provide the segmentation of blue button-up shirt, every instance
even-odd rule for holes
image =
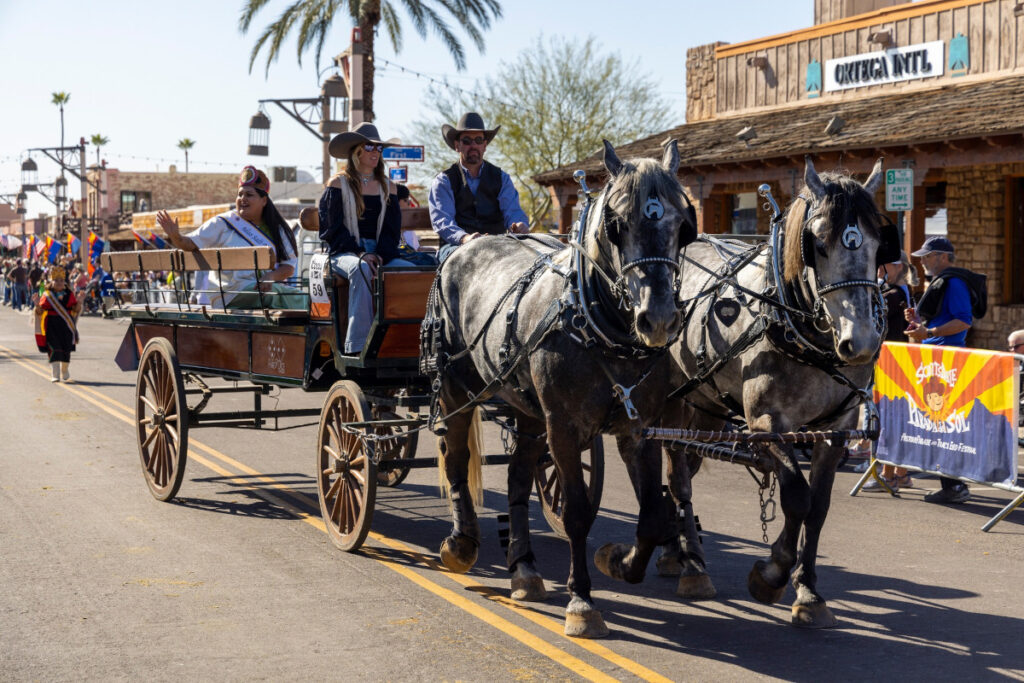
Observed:
[[[451,185],[446,174],[442,172],[435,177],[431,187],[428,199],[429,213],[433,230],[437,233],[442,241],[448,244],[458,245],[467,233],[455,222],[455,200]],[[501,170],[501,186],[498,195],[499,207],[502,213],[504,226],[507,231],[513,223],[521,222],[528,224],[528,218],[520,206],[518,193],[508,174]],[[467,186],[475,196],[480,182],[480,177],[472,177],[464,167],[460,166]]]

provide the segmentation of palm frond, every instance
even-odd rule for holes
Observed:
[[[396,13],[390,2],[385,1],[381,7],[381,15],[384,26],[389,39],[396,53],[401,51],[402,43],[401,27]]]
[[[255,16],[270,0],[247,0],[242,9],[239,21],[239,29],[242,34],[247,33]]]

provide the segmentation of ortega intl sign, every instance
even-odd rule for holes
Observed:
[[[826,92],[940,76],[944,74],[945,65],[943,41],[935,41],[915,45],[827,60],[825,64],[825,79],[824,88]]]

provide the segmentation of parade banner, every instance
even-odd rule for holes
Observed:
[[[878,443],[877,456],[879,461],[984,483],[1014,485],[1017,478],[1018,373],[1014,354],[955,347],[887,342],[883,347],[875,369],[874,399],[879,411],[881,432]]]

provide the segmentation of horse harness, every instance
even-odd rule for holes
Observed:
[[[814,303],[808,302],[799,288],[790,288],[782,279],[779,267],[784,219],[767,189],[762,194],[769,200],[774,210],[770,240],[740,252],[729,252],[731,256],[719,271],[712,271],[693,260],[686,259],[687,263],[708,272],[714,280],[713,286],[707,286],[691,299],[684,318],[688,321],[695,312],[698,301],[710,295],[710,300],[702,315],[701,339],[695,354],[698,373],[671,393],[668,398],[682,398],[703,384],[708,384],[716,393],[721,404],[738,415],[743,415],[742,406],[731,396],[718,388],[713,376],[727,364],[765,337],[779,352],[794,361],[817,368],[851,391],[832,412],[814,421],[809,427],[828,423],[852,408],[851,402],[869,402],[867,391],[850,380],[839,368],[847,365],[832,349],[813,343],[798,327],[794,319],[811,324],[818,333],[831,330],[832,322],[825,311],[822,296],[844,288],[867,287],[872,290],[876,327],[881,325],[883,337],[885,323],[878,282],[860,279],[847,280],[820,287],[815,276],[813,285],[808,278],[814,270],[814,237],[807,225],[817,215],[811,211],[812,200],[804,195],[806,207],[801,237],[801,250],[804,263],[803,281],[814,294]],[[708,352],[709,317],[719,301],[728,302],[723,296],[730,285],[736,292],[735,305],[752,310],[746,296],[756,300],[762,305],[754,315],[754,321],[723,354],[711,361]],[[767,247],[770,251],[764,290],[756,292],[740,285],[736,276],[740,270],[754,261]],[[891,260],[891,243],[894,237],[886,231],[883,235],[877,258]],[[722,257],[730,242],[702,236]],[[731,422],[738,421],[731,416],[717,414],[688,402],[695,408]]]
[[[596,346],[607,356],[632,360],[651,360],[630,387],[615,378],[605,363],[598,363],[630,420],[637,420],[640,416],[631,399],[632,392],[649,377],[655,365],[668,348],[652,349],[642,345],[636,337],[615,324],[619,310],[630,311],[636,306],[625,285],[625,275],[632,269],[655,263],[666,265],[675,270],[674,287],[677,300],[680,284],[678,260],[659,257],[642,257],[619,266],[619,277],[613,278],[589,255],[581,242],[593,196],[584,188],[585,201],[579,218],[578,229],[568,243],[573,251],[572,265],[568,269],[550,259],[553,252],[539,250],[528,244],[531,239],[549,247],[553,245],[535,235],[507,236],[539,254],[531,266],[506,289],[472,341],[463,349],[453,354],[446,352],[442,315],[451,313],[437,291],[442,265],[428,295],[426,318],[421,328],[420,373],[433,376],[429,426],[434,433],[443,434],[446,419],[489,399],[508,383],[515,383],[514,373],[519,364],[535,350],[550,333],[559,330],[587,350]],[[463,384],[470,401],[443,416],[440,412],[439,395],[441,379],[449,365],[467,356],[477,347],[507,301],[505,334],[493,376],[481,391],[475,393]],[[514,331],[517,323],[519,306],[525,294],[546,269],[564,279],[562,294],[553,300],[528,338],[516,348]],[[595,281],[598,277],[607,285],[603,288]]]

